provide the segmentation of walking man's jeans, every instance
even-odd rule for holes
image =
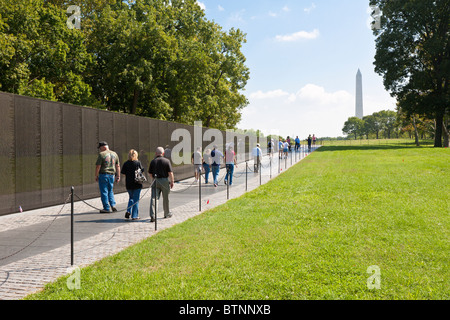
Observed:
[[[164,217],[170,217],[169,204],[170,183],[168,178],[157,178],[152,187],[152,193],[150,211],[150,216],[151,218],[155,218],[155,212],[154,207],[155,203],[155,197],[157,198],[156,199],[160,199],[161,192],[163,196],[163,201]]]
[[[109,210],[116,205],[113,190],[114,185],[115,177],[114,175],[106,174],[99,174],[99,176],[98,180],[101,198],[104,210]]]
[[[205,183],[208,183],[209,178],[209,174],[211,170],[210,167],[210,165],[205,163],[203,165],[205,173]]]
[[[212,172],[214,184],[218,184],[218,177],[220,169],[220,166],[218,165],[213,164],[212,167]]]
[[[226,164],[226,168],[227,172],[225,178],[225,182],[226,184],[229,180],[229,184],[232,185],[232,182],[234,170],[234,164]]]
[[[139,217],[139,203],[141,191],[141,189],[137,189],[131,190],[133,189],[128,189],[129,198],[128,207],[128,212],[131,213],[131,218],[134,219]]]

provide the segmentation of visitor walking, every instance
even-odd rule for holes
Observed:
[[[312,142],[315,147],[316,143],[316,138],[315,134],[313,134],[312,141]]]
[[[135,149],[131,149],[128,154],[128,159],[123,165],[121,170],[121,174],[125,175],[126,183],[126,188],[129,195],[129,198],[127,210],[125,214],[125,218],[129,219],[131,214],[131,220],[139,220],[139,204],[140,196],[142,188],[142,182],[140,183],[136,181],[136,175],[137,171],[145,172],[141,163],[138,159],[138,153]]]
[[[287,141],[286,140],[283,144],[283,148],[284,158],[287,159],[288,155],[288,151],[289,145]]]
[[[258,173],[260,166],[262,154],[262,150],[260,148],[260,144],[258,143],[254,149],[253,147],[252,154],[254,158],[254,172],[257,173]]]
[[[211,151],[210,149],[206,149],[205,153],[203,155],[203,168],[205,172],[205,184],[208,184],[209,178],[209,174],[211,170]]]
[[[295,151],[298,152],[300,147],[300,140],[298,136],[296,136],[295,143]]]
[[[153,180],[150,213],[151,222],[155,222],[155,214],[156,208],[154,208],[154,200],[155,198],[159,199],[162,192],[163,197],[163,201],[164,217],[169,218],[173,216],[169,209],[169,194],[174,185],[174,177],[171,163],[168,159],[164,157],[164,149],[161,147],[157,147],[155,155],[155,159],[151,161],[149,171],[148,171],[151,176]]]
[[[229,185],[232,185],[233,179],[234,170],[235,166],[237,167],[236,159],[236,155],[232,145],[230,145],[226,151],[225,154],[226,174],[224,181],[225,184],[227,184],[229,180]]]
[[[201,172],[203,159],[201,151],[201,147],[197,147],[197,150],[192,154],[191,161],[194,166],[194,174],[195,178],[194,183],[197,183],[199,180],[201,176]]]
[[[220,169],[220,164],[222,159],[223,161],[224,157],[224,156],[222,152],[218,150],[216,145],[214,145],[213,149],[211,152],[211,161],[212,173],[213,177],[214,187],[217,187],[218,183],[218,177]]]
[[[283,143],[282,139],[280,138],[278,143],[279,159],[282,159],[283,151],[284,144]]]
[[[311,147],[312,139],[311,135],[309,135],[307,140],[308,142],[308,152],[311,152]]]
[[[110,150],[107,142],[101,141],[98,145],[99,153],[96,164],[95,178],[99,185],[100,194],[103,208],[99,213],[109,213],[118,211],[115,207],[116,203],[115,201],[113,187],[114,189],[114,182],[120,182],[120,163],[118,155],[114,151]]]

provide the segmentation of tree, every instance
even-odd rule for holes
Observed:
[[[2,43],[0,51],[0,86],[3,91],[77,104],[88,104],[90,100],[91,88],[84,80],[84,73],[93,59],[87,52],[84,43],[84,35],[78,30],[69,30],[66,25],[67,17],[62,10],[42,0],[29,0],[19,1],[3,0],[0,9],[0,42]]]
[[[376,139],[379,139],[379,133],[382,128],[381,125],[381,121],[380,116],[378,113],[374,113],[371,115],[363,117],[365,130],[367,133],[367,135],[371,133],[373,133],[376,135]]]
[[[356,140],[358,136],[364,135],[363,134],[364,126],[364,122],[363,120],[358,118],[359,117],[350,117],[345,123],[343,129],[342,128],[343,133],[347,134],[348,135],[354,135],[355,139]]]
[[[373,31],[376,37],[375,71],[383,76],[386,89],[400,101],[402,109],[410,114],[415,113],[426,115],[436,120],[435,147],[442,147],[443,126],[444,118],[449,112],[450,39],[449,34],[450,1],[446,0],[408,0],[402,1],[380,0],[371,0],[369,4],[377,6],[382,12],[381,28]]]
[[[381,130],[385,131],[384,132],[385,137],[386,137],[391,140],[391,133],[393,133],[397,128],[397,114],[395,111],[387,110],[383,110],[377,113],[376,113],[379,120]]]

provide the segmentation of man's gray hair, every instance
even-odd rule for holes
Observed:
[[[159,146],[156,150],[156,154],[159,155],[163,155],[164,153],[164,148],[160,147]]]

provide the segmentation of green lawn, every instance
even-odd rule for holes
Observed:
[[[450,299],[449,273],[450,149],[417,148],[398,145],[383,146],[379,145],[345,146],[323,147],[269,183],[241,197],[158,234],[116,255],[81,270],[81,290],[67,290],[66,277],[48,286],[43,292],[27,298],[36,299],[247,299]],[[372,275],[366,272],[371,265],[380,268],[381,289],[368,289],[367,280]]]

